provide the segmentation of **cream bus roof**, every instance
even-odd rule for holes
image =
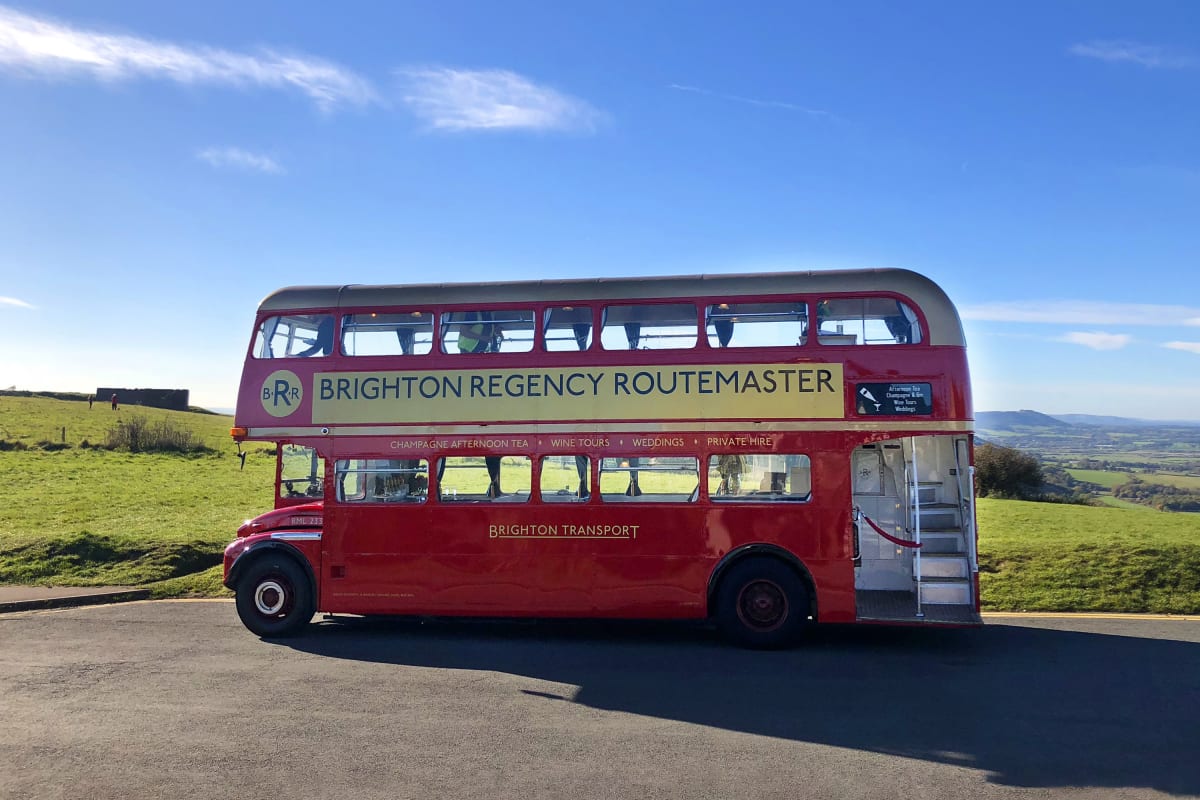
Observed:
[[[650,299],[727,298],[752,295],[895,292],[908,298],[925,313],[929,328],[928,341],[935,345],[964,345],[961,322],[952,303],[939,286],[919,273],[901,269],[867,269],[853,270],[588,279],[474,283],[319,286],[286,287],[267,296],[260,304],[260,311],[295,311],[313,309],[393,307],[414,308],[427,305],[486,303],[622,301]]]

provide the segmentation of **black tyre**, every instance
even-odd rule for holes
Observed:
[[[250,564],[238,582],[236,593],[236,605],[239,616],[249,630],[262,637],[284,637],[297,634],[309,623],[315,612],[315,602],[313,589],[306,573],[294,559],[282,554],[268,553],[258,557]]]
[[[782,648],[796,643],[810,622],[810,598],[804,583],[792,567],[775,558],[752,557],[733,565],[721,579],[717,600],[717,620],[722,633],[741,646],[760,649]]]

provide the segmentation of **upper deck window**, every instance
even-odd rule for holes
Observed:
[[[425,355],[432,351],[433,330],[432,313],[419,311],[396,313],[367,313],[348,315],[342,318],[341,340],[342,352],[349,356],[391,355]]]
[[[691,304],[648,304],[644,305],[617,305],[605,307],[601,338],[602,347],[606,350],[636,350],[687,349],[695,347],[698,339],[696,308]]]
[[[709,345],[714,348],[737,347],[774,347],[793,346],[805,343],[807,334],[807,306],[806,302],[760,303],[731,302],[709,305],[706,310],[706,327]]]
[[[822,344],[875,345],[911,344],[921,343],[923,337],[918,316],[907,304],[890,297],[861,297],[857,298],[834,298],[821,300],[817,305],[818,341]]]
[[[290,314],[264,318],[257,331],[252,356],[261,359],[324,356],[332,354],[334,346],[334,317],[329,314]]]
[[[590,307],[582,306],[563,306],[546,309],[544,313],[544,349],[548,351],[583,351],[590,347],[592,340],[592,312]]]
[[[533,348],[535,329],[533,311],[519,310],[445,311],[441,316],[442,352],[450,354],[473,354],[511,352],[530,352]]]

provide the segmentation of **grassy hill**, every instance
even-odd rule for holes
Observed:
[[[1200,515],[1163,513],[1134,509],[1064,505],[1005,500],[979,499],[981,592],[987,609],[1000,610],[1158,612],[1156,613],[1200,613]]]
[[[242,520],[271,507],[274,458],[268,446],[253,444],[242,471],[228,435],[230,417],[130,407],[115,412],[99,402],[90,411],[85,400],[0,396],[0,567],[0,582],[67,585],[129,584],[151,586],[158,596],[228,594],[219,584],[221,550]],[[1089,610],[1200,613],[1200,515],[984,499],[979,502],[981,580],[985,607],[1000,610]],[[210,450],[193,454],[131,453],[80,446],[104,441],[114,424],[137,417],[187,428]]]
[[[230,417],[203,412],[183,412],[137,406],[121,406],[115,413],[107,403],[98,402],[89,410],[85,395],[74,401],[36,396],[0,395],[0,442],[19,443],[32,447],[41,442],[79,446],[83,441],[93,445],[104,443],[106,434],[116,421],[140,417],[151,423],[168,421],[192,431],[209,447],[233,451],[234,445],[229,437]]]
[[[79,585],[121,584],[148,585],[163,593],[223,592],[213,567],[220,563],[220,553],[243,520],[271,507],[274,460],[268,447],[253,445],[242,471],[229,435],[230,417],[127,406],[115,411],[100,402],[89,410],[87,401],[0,396],[0,489],[6,501],[0,505],[0,583]],[[196,440],[210,450],[193,454],[133,453],[92,448],[117,424],[138,419],[167,423],[192,432]]]

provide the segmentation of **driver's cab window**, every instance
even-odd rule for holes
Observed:
[[[334,317],[329,314],[289,314],[269,317],[262,320],[257,330],[252,356],[258,359],[291,358],[302,358],[331,355],[334,347]]]
[[[306,501],[324,498],[324,462],[315,449],[310,447],[288,444],[280,446],[278,456],[278,498],[283,501]]]

